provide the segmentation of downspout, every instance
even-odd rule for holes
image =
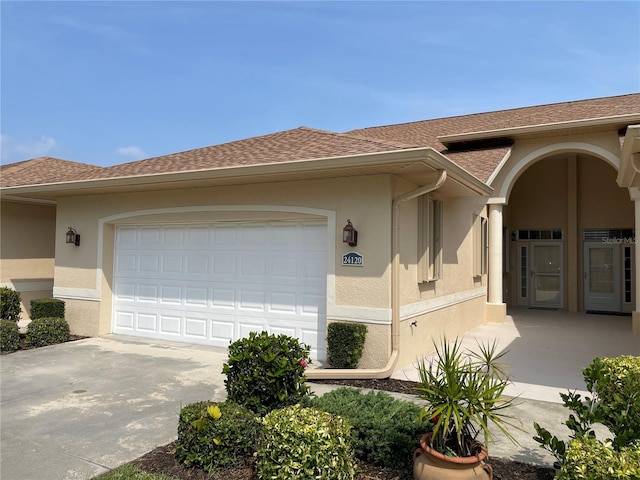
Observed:
[[[392,200],[392,252],[391,289],[392,316],[391,323],[391,354],[386,365],[378,369],[310,369],[306,371],[305,375],[308,380],[335,379],[377,379],[388,378],[394,371],[398,358],[399,352],[398,348],[399,340],[400,307],[399,294],[399,244],[400,232],[398,211],[400,203],[425,195],[440,188],[447,178],[447,170],[438,170],[438,177],[435,182],[405,193]]]

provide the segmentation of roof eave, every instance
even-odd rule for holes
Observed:
[[[640,125],[630,125],[627,129],[624,140],[621,156],[620,165],[617,178],[617,182],[620,187],[640,187]]]
[[[624,124],[640,123],[640,114],[623,115],[611,116],[569,121],[507,128],[447,135],[437,137],[438,141],[447,146],[457,143],[495,138],[506,137],[511,138],[526,134],[529,135],[533,134],[550,133],[557,131],[569,129],[576,129],[601,126],[614,126]]]
[[[163,173],[147,175],[82,180],[65,182],[7,187],[0,189],[3,197],[10,195],[14,196],[45,195],[52,197],[58,196],[87,194],[98,189],[133,189],[140,187],[154,185],[165,185],[176,182],[180,183],[221,179],[242,179],[272,175],[307,172],[328,171],[334,169],[375,166],[407,162],[423,162],[435,168],[445,168],[461,184],[476,194],[487,195],[492,191],[490,187],[430,147],[413,148],[374,153],[320,158],[286,162],[239,166]]]

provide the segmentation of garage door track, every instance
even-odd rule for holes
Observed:
[[[176,438],[177,419],[181,406],[192,402],[206,400],[223,401],[226,395],[222,367],[227,358],[227,349],[109,335],[1,356],[1,424],[0,477],[15,480],[87,479],[120,465]]]

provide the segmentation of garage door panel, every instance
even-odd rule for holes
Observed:
[[[186,287],[185,300],[185,306],[192,307],[207,307],[209,304],[208,297],[209,299],[209,292],[207,288],[201,287]]]
[[[206,340],[208,339],[207,330],[207,318],[196,318],[192,316],[185,316],[184,322],[185,328],[185,337],[193,339]]]
[[[181,316],[177,315],[173,315],[161,314],[159,317],[159,327],[158,331],[162,334],[174,336],[180,336],[182,332],[181,327],[183,322]]]
[[[313,346],[314,354],[323,356],[326,302],[326,226],[275,222],[251,225],[218,225],[139,227],[118,227],[114,266],[114,332],[227,347],[231,341],[247,336],[250,332],[266,330],[276,334],[285,333]]]
[[[157,315],[153,314],[145,313],[137,313],[137,329],[146,332],[153,332],[153,333],[157,332],[157,323],[158,319]]]
[[[115,311],[114,314],[115,324],[117,328],[121,329],[125,329],[133,331],[134,327],[135,317],[135,313],[130,311]]]

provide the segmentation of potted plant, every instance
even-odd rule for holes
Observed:
[[[430,360],[418,362],[420,380],[418,389],[420,398],[425,401],[420,415],[431,420],[433,428],[420,439],[421,446],[414,454],[414,480],[455,479],[492,479],[492,468],[485,462],[487,455],[486,446],[492,437],[489,427],[495,425],[509,440],[518,444],[508,428],[521,428],[513,423],[514,418],[504,411],[514,403],[515,398],[504,396],[504,390],[511,381],[505,364],[500,362],[506,352],[497,353],[497,344],[478,344],[478,351],[464,351],[459,338],[450,344],[444,337],[441,346],[435,345],[435,353]]]

